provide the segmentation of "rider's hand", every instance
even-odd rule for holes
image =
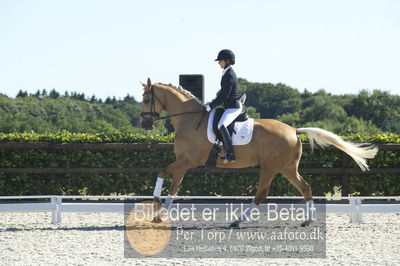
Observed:
[[[208,103],[204,106],[207,112],[210,112],[211,110],[211,108],[209,103]]]

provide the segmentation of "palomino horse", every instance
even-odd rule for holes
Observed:
[[[364,172],[369,169],[365,158],[374,158],[378,149],[372,146],[362,147],[358,144],[344,141],[333,133],[317,128],[294,128],[277,120],[267,119],[255,119],[253,137],[249,144],[241,146],[233,146],[237,161],[224,164],[219,160],[216,167],[227,168],[242,168],[260,165],[260,177],[257,191],[251,206],[244,211],[257,206],[266,198],[272,181],[276,174],[281,173],[304,197],[307,202],[313,205],[311,187],[298,173],[298,168],[302,153],[302,145],[297,135],[302,134],[307,134],[311,141],[311,145],[315,146],[314,141],[322,147],[332,145],[340,149],[352,157]],[[158,83],[153,85],[149,78],[146,84],[142,83],[144,90],[142,102],[142,128],[149,130],[153,128],[153,123],[160,118],[159,114],[162,110],[166,110],[171,118],[175,133],[174,150],[176,157],[175,161],[159,172],[154,194],[155,203],[161,204],[160,198],[162,183],[166,176],[172,175],[172,180],[169,190],[169,195],[164,206],[168,209],[178,190],[184,176],[188,169],[205,165],[213,145],[207,138],[207,124],[209,113],[204,114],[204,108],[195,96],[180,87]],[[241,218],[230,226],[238,226],[240,221],[244,218],[243,213]],[[311,220],[304,222],[303,226],[312,222]],[[156,217],[154,221],[161,221]]]

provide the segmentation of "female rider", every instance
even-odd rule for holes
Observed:
[[[227,128],[240,114],[242,110],[242,105],[239,100],[239,89],[237,77],[232,67],[235,63],[235,55],[231,50],[225,49],[219,52],[216,60],[222,69],[223,69],[221,83],[221,88],[216,98],[205,106],[208,111],[222,104],[225,110],[219,122],[218,127],[220,133],[223,139],[223,143],[226,151],[225,157],[219,158],[224,161],[224,163],[235,161],[235,156],[233,150],[231,137],[228,132]]]

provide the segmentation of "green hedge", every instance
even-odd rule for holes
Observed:
[[[155,184],[156,174],[74,174],[56,175],[16,174],[0,174],[0,195],[35,195],[56,194],[75,195],[79,194],[88,195],[129,194],[136,195],[151,195]],[[172,151],[158,150],[145,150],[141,151],[123,150],[68,150],[24,149],[0,149],[0,167],[44,168],[49,167],[70,168],[93,167],[132,168],[136,167],[145,168],[157,168],[164,167],[174,161],[175,157]],[[181,186],[179,195],[254,195],[257,187],[258,174],[234,174],[230,173],[222,174],[195,174],[187,174]],[[24,133],[0,134],[0,142],[40,142],[63,143],[173,143],[174,135],[163,136],[151,135],[133,135],[75,134],[66,131],[56,134],[46,134]],[[400,195],[399,177],[395,175],[384,174],[350,175],[349,192],[354,195]],[[336,149],[317,149],[313,152],[306,150],[303,155],[300,167],[305,168],[332,167],[341,167],[343,153]],[[341,186],[340,176],[330,175],[314,175],[304,174],[303,176],[312,186],[314,195],[323,195],[330,193]],[[369,160],[370,168],[398,168],[400,164],[400,151],[386,150],[381,150],[373,160]],[[381,143],[400,143],[400,135],[387,134],[370,136],[352,135],[344,138],[358,142]],[[296,189],[280,176],[276,176],[272,184],[269,195],[299,195]],[[163,188],[167,189],[170,179],[167,179]],[[302,136],[302,141],[307,143],[307,137]],[[351,162],[351,166],[356,168],[355,163]]]

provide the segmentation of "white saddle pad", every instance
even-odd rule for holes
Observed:
[[[232,144],[235,145],[245,145],[247,144],[251,141],[253,133],[254,123],[254,119],[250,117],[247,121],[243,122],[235,122],[234,129],[236,133],[233,133],[232,140]],[[213,131],[213,121],[215,112],[214,108],[210,113],[207,130],[207,136],[209,141],[214,144],[223,144],[216,140],[216,136],[214,132]]]

